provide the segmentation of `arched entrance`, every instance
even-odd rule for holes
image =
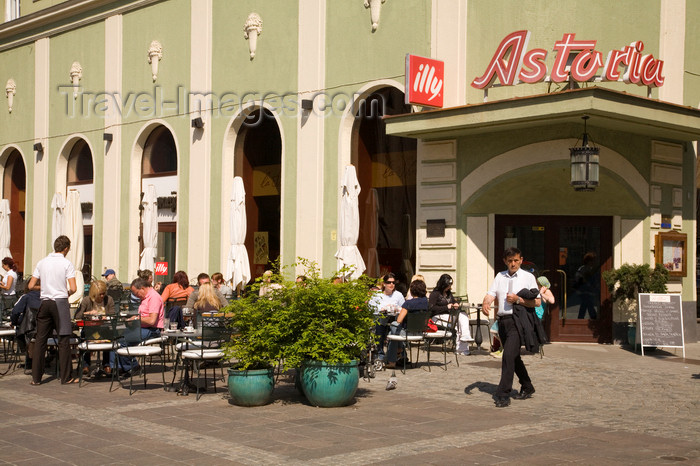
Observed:
[[[156,279],[165,283],[171,283],[176,267],[177,188],[177,148],[172,134],[166,126],[158,125],[148,136],[144,145],[141,166],[141,193],[146,193],[149,184],[154,186],[158,200],[158,231],[156,260],[168,262],[168,273]],[[140,238],[139,252],[143,251],[144,245],[142,230],[142,218],[139,218]]]
[[[93,158],[91,150],[85,139],[78,139],[73,145],[68,156],[66,175],[66,183],[67,191],[72,190],[78,191],[81,203],[84,239],[84,259],[82,267],[83,278],[85,283],[90,283],[92,276],[92,269],[93,233],[94,219],[93,210],[95,198]]]
[[[404,104],[404,94],[396,88],[385,87],[369,95],[358,107],[352,135],[353,147],[352,162],[357,168],[361,191],[359,198],[360,216],[360,232],[358,247],[367,265],[367,275],[380,276],[388,272],[395,273],[403,285],[407,285],[415,269],[416,193],[416,140],[386,135],[385,126],[381,116],[410,113],[411,106]]]
[[[3,178],[3,198],[8,199],[10,206],[10,231],[11,235],[10,242],[10,251],[14,260],[17,264],[18,272],[24,272],[25,235],[26,201],[26,174],[25,165],[22,157],[18,150],[12,149],[5,163],[5,168]]]
[[[247,231],[245,245],[248,251],[252,277],[256,278],[269,268],[269,261],[275,261],[281,254],[281,169],[282,143],[279,126],[271,112],[266,109],[255,109],[245,118],[240,128],[234,151],[234,176],[242,176],[246,193]]]

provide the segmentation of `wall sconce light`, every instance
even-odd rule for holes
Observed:
[[[301,107],[303,110],[310,111],[313,109],[313,100],[309,99],[302,99],[301,103]]]
[[[194,128],[200,129],[204,127],[204,123],[201,117],[197,117],[191,120],[191,127]]]
[[[571,165],[571,185],[577,191],[594,191],[599,184],[599,148],[593,143],[589,146],[589,136],[587,133],[587,120],[590,116],[583,116],[584,124],[584,132],[582,136],[582,143],[580,147],[574,147],[570,148]]]
[[[33,145],[33,147],[34,151],[39,152],[43,152],[43,146],[41,142],[38,142]]]
[[[103,133],[103,140],[107,142],[112,142],[113,140],[113,134],[111,133]]]

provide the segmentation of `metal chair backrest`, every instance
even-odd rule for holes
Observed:
[[[122,322],[125,326],[123,336],[124,340],[128,346],[134,346],[139,345],[143,342],[141,331],[141,321],[140,316],[132,316]]]
[[[212,316],[214,317],[202,316],[200,322],[201,334],[201,340],[203,343],[201,347],[202,352],[207,348],[218,347],[220,343],[227,341],[230,337],[231,330],[227,324],[227,319],[222,316]]]
[[[165,304],[165,311],[166,313],[176,306],[184,307],[185,306],[187,302],[187,298],[168,298]]]
[[[117,337],[115,324],[112,319],[102,319],[98,320],[83,320],[83,326],[84,338],[88,341],[105,340],[114,341]]]
[[[406,332],[407,336],[422,336],[426,329],[428,321],[431,315],[430,311],[424,310],[409,312],[406,316],[407,321],[406,324]]]

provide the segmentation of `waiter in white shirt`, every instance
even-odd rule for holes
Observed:
[[[37,315],[37,321],[36,342],[34,348],[32,371],[32,385],[40,385],[43,374],[47,341],[55,329],[58,334],[59,367],[62,384],[73,383],[78,380],[72,378],[72,370],[70,344],[72,329],[68,297],[76,292],[75,268],[65,257],[70,249],[70,239],[62,234],[54,242],[54,251],[38,263],[28,285],[29,289],[40,290],[41,305]],[[37,285],[37,280],[41,280],[41,286]]]
[[[510,393],[512,389],[514,374],[518,375],[521,389],[515,399],[525,399],[531,397],[535,390],[532,384],[525,366],[520,356],[521,341],[513,316],[513,305],[516,304],[534,308],[539,305],[541,299],[523,299],[516,294],[524,288],[530,289],[539,287],[533,274],[520,269],[523,260],[520,249],[512,247],[506,249],[504,253],[504,262],[508,269],[497,274],[490,289],[484,298],[482,305],[482,312],[488,316],[493,302],[498,299],[498,311],[497,315],[499,335],[503,348],[501,379],[494,396],[496,407],[506,407],[510,405]]]

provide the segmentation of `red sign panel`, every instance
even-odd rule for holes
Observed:
[[[443,107],[444,75],[444,62],[439,60],[407,54],[406,61],[405,103],[426,106],[439,107]]]
[[[156,262],[155,265],[155,272],[154,270],[155,275],[168,275],[168,262]]]

